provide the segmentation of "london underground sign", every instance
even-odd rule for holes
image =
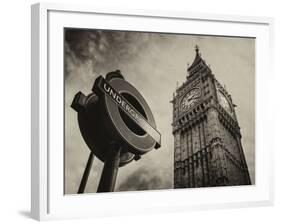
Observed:
[[[113,191],[117,175],[118,168],[128,164],[134,160],[140,159],[142,154],[145,154],[154,148],[156,149],[161,146],[161,134],[156,130],[156,126],[154,118],[150,108],[144,98],[136,88],[124,79],[119,70],[108,73],[105,78],[99,76],[95,81],[92,89],[92,93],[86,96],[79,91],[75,96],[71,106],[78,114],[78,122],[80,130],[84,140],[91,151],[86,168],[81,181],[78,193],[83,193],[91,167],[94,155],[104,162],[104,166],[99,185],[98,192],[102,192]]]
[[[161,143],[161,137],[160,133],[156,130],[155,126],[155,122],[153,118],[152,123],[152,124],[148,123],[147,119],[130,103],[129,103],[127,99],[120,94],[118,93],[122,91],[119,87],[119,91],[115,90],[102,76],[99,76],[96,80],[94,85],[93,90],[99,92],[97,89],[101,90],[105,95],[106,93],[106,98],[111,100],[131,118],[133,122],[134,122],[146,133],[155,140],[155,146],[154,146],[156,149],[160,147]],[[144,109],[145,114],[153,115],[152,114],[150,110],[140,95],[136,90],[136,89],[131,88],[133,87],[128,85],[130,84],[124,81],[126,80],[122,80],[121,83],[122,83],[121,87],[123,88],[123,92],[127,89],[131,90],[130,95],[131,93],[131,96],[138,94],[137,95],[135,99],[139,98],[138,99],[142,105],[141,105]],[[143,153],[142,149],[139,153]],[[118,125],[117,128],[118,130]],[[134,134],[136,133],[131,133]]]

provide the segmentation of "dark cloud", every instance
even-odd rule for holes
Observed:
[[[116,31],[90,30],[69,29],[65,29],[65,66],[66,76],[70,75],[69,74],[69,70],[74,66],[85,63],[91,63],[93,71],[97,73],[102,72],[104,68],[109,66],[113,68],[119,66],[121,61],[130,61],[138,55],[138,51],[142,50],[146,47],[150,37],[153,34],[147,33],[126,32]]]
[[[172,180],[165,177],[161,176],[161,174],[152,171],[146,168],[143,168],[143,167],[138,169],[134,172],[127,178],[117,187],[116,191],[126,191],[147,190],[168,189],[170,189],[173,187],[172,184]]]

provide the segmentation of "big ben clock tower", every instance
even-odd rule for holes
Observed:
[[[235,106],[230,95],[226,90],[216,79],[210,68],[201,57],[198,46],[195,47],[196,55],[194,61],[187,69],[188,74],[185,82],[177,88],[172,100],[173,106],[173,117],[174,153],[174,188],[186,188],[216,186],[249,185],[251,184],[250,178],[241,142],[241,137],[240,129],[235,112]]]

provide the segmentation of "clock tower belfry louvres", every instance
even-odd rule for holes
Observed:
[[[251,181],[241,142],[241,137],[240,129],[235,112],[235,106],[230,95],[226,90],[216,79],[210,68],[202,58],[199,52],[198,46],[195,47],[196,55],[194,60],[187,70],[188,74],[184,83],[176,89],[172,99],[173,109],[173,123],[172,121],[174,140],[174,188],[189,188],[219,186],[250,185]]]

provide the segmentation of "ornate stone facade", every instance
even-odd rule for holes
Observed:
[[[241,134],[235,112],[235,106],[232,101],[232,98],[216,79],[210,68],[201,57],[198,47],[196,45],[196,54],[193,64],[187,69],[188,73],[186,81],[178,87],[173,97],[173,117],[174,153],[174,188],[185,188],[234,185],[249,185],[251,182],[241,143]]]

